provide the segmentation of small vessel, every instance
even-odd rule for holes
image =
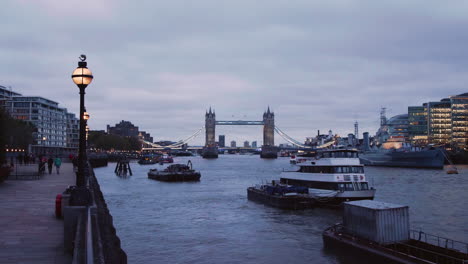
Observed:
[[[449,174],[458,174],[458,171],[456,167],[455,166],[451,166],[447,168],[446,173]]]
[[[159,158],[158,162],[161,163],[172,163],[174,162],[172,156],[165,154],[160,157]]]
[[[291,155],[290,158],[290,163],[292,164],[296,164],[296,156],[295,155]]]
[[[435,264],[456,263],[462,264],[468,262],[468,244],[410,229],[409,214],[409,207],[405,206],[368,200],[345,202],[343,210],[343,224],[337,224],[326,229],[322,235],[325,249],[332,248],[337,248],[350,251],[365,258],[366,263],[402,263],[406,264],[413,263]]]
[[[257,185],[253,187],[250,187],[247,189],[248,199],[252,201],[263,203],[270,206],[279,208],[284,209],[297,210],[304,209],[313,208],[315,204],[315,199],[311,199],[308,195],[308,188],[303,187],[289,186],[285,185],[277,184],[273,181],[271,184]]]
[[[364,173],[364,166],[359,163],[358,152],[356,149],[333,149],[329,150],[319,150],[308,153],[307,157],[296,157],[296,164],[299,168],[294,171],[285,171],[281,173],[280,183],[295,186],[301,186],[309,188],[308,192],[310,197],[316,199],[319,204],[334,205],[338,205],[345,201],[369,199],[373,199],[376,191],[374,188],[370,187],[368,182]]]
[[[152,155],[143,155],[138,161],[139,164],[142,165],[149,165],[158,163],[158,156]]]
[[[169,166],[163,170],[151,169],[148,173],[148,178],[161,181],[175,182],[178,181],[199,181],[201,176],[200,172],[193,170],[191,161],[189,159],[187,165],[183,164],[174,164]]]

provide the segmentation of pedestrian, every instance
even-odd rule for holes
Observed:
[[[77,157],[73,157],[72,161],[74,172],[77,172],[78,163],[78,159]]]
[[[56,168],[57,174],[60,174],[60,168],[62,161],[59,157],[56,157],[54,161],[55,166]]]
[[[53,173],[52,172],[52,168],[54,163],[54,159],[53,161],[52,157],[49,157],[48,162],[47,160],[49,174]]]

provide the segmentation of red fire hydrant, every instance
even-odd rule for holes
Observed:
[[[56,218],[61,218],[62,216],[61,204],[62,202],[62,194],[57,194],[55,204],[55,212]]]

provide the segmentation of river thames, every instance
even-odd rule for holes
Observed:
[[[208,160],[198,157],[174,157],[175,163],[185,163],[190,159],[195,169],[201,172],[201,181],[192,183],[167,183],[147,179],[147,173],[150,168],[162,169],[162,165],[142,165],[131,163],[133,175],[126,178],[119,177],[114,174],[115,163],[109,163],[109,167],[97,168],[95,172],[114,220],[114,224],[130,263],[263,263],[267,264],[302,263],[365,263],[362,259],[337,251],[323,250],[322,230],[341,221],[341,210],[318,208],[302,211],[287,211],[269,207],[247,200],[246,188],[266,180],[279,179],[280,171],[291,169],[288,158],[266,160],[250,155],[220,155],[218,159]],[[375,200],[410,206],[410,228],[468,243],[468,180],[468,166],[459,166],[459,175],[450,175],[441,170],[366,167],[365,172],[371,186],[377,189]]]

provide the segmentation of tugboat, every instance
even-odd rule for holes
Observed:
[[[148,173],[148,178],[161,181],[173,182],[180,181],[199,181],[201,176],[200,172],[193,170],[191,161],[189,159],[187,165],[181,164],[176,164],[170,165],[165,169],[161,171],[155,169],[151,169]]]
[[[279,208],[284,209],[297,210],[304,209],[313,208],[315,204],[315,200],[310,198],[307,194],[308,194],[308,188],[304,187],[289,186],[285,185],[277,184],[273,180],[271,184],[259,185],[247,188],[248,199],[252,201],[263,203],[270,206]]]
[[[376,190],[370,187],[364,173],[364,165],[359,164],[358,151],[354,149],[336,149],[332,150],[320,150],[302,157],[300,159],[296,158],[296,165],[300,168],[295,171],[286,171],[281,174],[280,183],[295,186],[301,186],[309,188],[309,196],[315,199],[320,203],[326,205],[340,205],[343,201],[347,201],[369,199],[373,200]]]

